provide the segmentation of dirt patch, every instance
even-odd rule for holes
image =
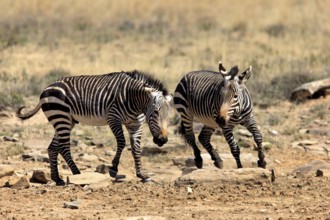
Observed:
[[[135,177],[132,157],[128,147],[123,153],[119,173],[126,175],[126,179],[119,182],[115,182],[108,176],[108,184],[104,187],[95,187],[72,185],[57,187],[53,183],[47,184],[30,183],[28,188],[23,187],[15,189],[7,187],[0,188],[0,219],[128,219],[128,217],[140,217],[138,219],[269,219],[289,218],[300,219],[323,219],[330,216],[330,186],[328,176],[316,177],[314,173],[309,175],[293,173],[295,169],[314,160],[321,160],[329,163],[327,152],[316,154],[293,147],[291,143],[308,140],[315,140],[328,148],[330,137],[323,134],[311,134],[303,131],[311,126],[315,129],[329,130],[330,123],[329,118],[320,117],[315,106],[322,105],[329,110],[330,98],[310,101],[297,106],[289,103],[283,103],[279,106],[265,110],[256,108],[256,116],[266,141],[270,142],[271,148],[265,153],[269,165],[267,169],[274,169],[276,174],[276,181],[271,181],[227,183],[214,181],[205,183],[182,185],[176,184],[176,179],[182,174],[183,164],[174,165],[172,159],[178,156],[192,156],[192,150],[185,146],[181,138],[174,134],[175,126],[170,127],[170,141],[163,149],[146,152],[142,159],[143,167],[151,174],[153,181],[146,183],[142,183]],[[39,116],[28,123],[22,123],[11,116],[0,118],[3,135],[14,136],[19,140],[15,143],[1,140],[0,148],[4,152],[9,148],[23,145],[24,153],[33,152],[44,154],[52,137],[52,127],[44,121],[39,120]],[[82,172],[94,172],[97,166],[103,163],[111,163],[114,147],[105,143],[103,147],[91,146],[84,140],[86,136],[98,139],[100,135],[111,138],[109,129],[78,126],[75,129],[78,135],[73,138],[78,140],[77,146],[72,146],[73,156]],[[49,169],[49,163],[38,161],[22,161],[21,153],[1,156],[1,163],[10,165],[14,170],[17,177],[31,178],[33,171],[37,169]],[[229,149],[222,136],[215,136],[211,139],[220,154],[229,154]],[[78,156],[82,153],[97,155],[98,160],[83,161],[77,161]],[[142,143],[149,150],[156,147],[150,141],[146,131]],[[60,159],[60,171],[62,175],[70,174],[64,162]],[[257,155],[253,147],[241,148],[242,153]],[[66,202],[72,202],[78,207],[64,206]]]

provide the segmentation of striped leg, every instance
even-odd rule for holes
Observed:
[[[183,120],[184,117],[180,117],[182,118],[181,126],[182,126],[181,130],[182,129],[184,136],[185,139],[189,145],[193,148],[195,159],[195,164],[197,168],[201,169],[203,166],[203,160],[201,156],[201,152],[196,143],[195,136],[193,132],[193,119]]]
[[[110,176],[112,177],[116,177],[118,172],[118,167],[120,160],[121,155],[123,150],[125,146],[125,138],[122,127],[122,123],[118,120],[111,120],[109,121],[108,122],[109,126],[116,138],[117,146],[116,154],[113,160],[112,161],[112,166],[109,172]]]
[[[48,153],[50,161],[51,177],[51,178],[55,183],[56,181],[56,185],[63,185],[65,184],[63,180],[60,178],[58,170],[58,151],[59,143],[57,138],[56,135],[55,135],[53,139],[48,148]]]
[[[258,165],[258,167],[265,168],[266,168],[266,161],[264,160],[265,156],[263,152],[262,141],[262,135],[259,129],[258,128],[256,123],[253,117],[249,119],[247,123],[244,124],[251,134],[253,135],[255,143],[257,144],[258,156],[259,160],[257,161]]]
[[[242,165],[240,159],[240,149],[237,144],[234,137],[232,130],[233,130],[233,127],[226,127],[222,129],[226,140],[230,147],[231,152],[236,161],[237,165],[237,168],[242,168]]]
[[[210,154],[211,158],[214,162],[214,164],[217,168],[222,169],[223,167],[223,162],[218,153],[213,147],[210,142],[211,137],[215,129],[205,126],[204,126],[201,131],[198,137],[199,141],[208,152]]]
[[[142,182],[146,182],[150,181],[150,177],[145,174],[142,172],[141,157],[141,151],[142,151],[140,146],[142,130],[142,125],[141,123],[137,121],[136,124],[131,124],[127,126],[126,126],[129,133],[131,146],[132,150],[132,155],[134,159],[135,166],[136,172],[136,176],[142,179]]]

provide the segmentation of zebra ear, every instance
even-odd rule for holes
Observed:
[[[231,76],[230,79],[230,80],[234,79],[237,74],[238,74],[239,70],[237,66],[237,65],[233,67],[232,67],[229,73],[227,74]]]
[[[224,77],[227,75],[227,71],[226,70],[223,66],[221,61],[219,61],[219,70],[220,74]]]
[[[165,96],[167,102],[170,102],[172,100],[173,96],[172,94],[169,94]]]
[[[248,80],[250,77],[252,73],[252,66],[251,66],[246,70],[238,77],[239,79],[239,84],[241,84]]]

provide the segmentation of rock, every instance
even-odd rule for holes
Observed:
[[[45,171],[46,170],[34,170],[31,179],[30,177],[30,182],[36,183],[40,183],[45,184],[49,182],[50,181],[51,181],[50,173]]]
[[[79,141],[74,139],[74,140],[71,141],[71,145],[74,146],[78,146]]]
[[[270,183],[271,179],[271,173],[269,170],[258,168],[248,168],[236,169],[222,170],[215,168],[210,168],[206,169],[198,169],[186,175],[180,177],[174,182],[178,185],[196,184],[205,183],[209,183],[214,182],[218,184],[233,184],[244,183],[244,184],[248,183],[255,184],[266,183]]]
[[[89,144],[91,146],[96,146],[98,148],[103,148],[104,147],[104,143],[91,140]]]
[[[92,154],[81,153],[81,155],[80,153],[77,160],[89,162],[96,162],[98,161],[98,157],[96,155]]]
[[[13,189],[17,189],[28,188],[30,187],[30,185],[26,177],[20,177],[17,181],[15,180],[11,182],[9,182],[9,186]]]
[[[5,141],[16,142],[20,141],[18,139],[14,137],[4,136],[3,139]]]
[[[68,202],[64,202],[64,208],[77,209],[79,208],[80,202],[79,203],[76,199],[75,201]]]
[[[151,176],[152,180],[156,181],[157,182],[170,182],[175,180],[182,175],[182,170],[178,168],[180,167],[174,166],[176,167],[161,168],[161,167],[150,169],[148,175]]]
[[[309,98],[320,98],[318,97],[323,96],[325,97],[328,93],[327,89],[329,89],[330,87],[330,78],[326,78],[326,79],[314,81],[307,83],[303,84],[292,91],[290,99],[293,101],[304,101]]]
[[[14,173],[14,169],[10,166],[8,165],[4,165],[0,164],[0,178],[4,177],[5,176],[12,176]]]
[[[111,165],[109,164],[100,164],[102,165],[98,165],[96,168],[96,171],[94,172],[96,172],[104,174],[110,173],[109,172]]]
[[[308,134],[314,135],[325,136],[330,136],[330,131],[317,129],[309,129],[305,132]]]
[[[195,167],[195,163],[193,155],[189,157],[176,157],[172,160],[174,165],[191,167]],[[219,154],[223,162],[223,169],[233,169],[237,168],[236,162],[232,154],[223,154]],[[258,159],[257,160],[257,155],[249,154],[244,154],[244,153],[240,155],[240,157],[243,167],[248,168],[254,167],[254,162],[255,164]],[[203,167],[214,167],[213,161],[208,153],[203,153],[201,155],[203,159]]]
[[[152,147],[143,147],[141,155],[143,156],[147,156],[160,154],[164,154],[168,153],[168,149],[164,148]]]
[[[109,182],[110,180],[109,175],[106,175],[95,172],[87,172],[80,174],[76,175],[72,175],[68,176],[70,184],[81,185],[93,184],[98,183],[105,181]]]
[[[279,132],[275,130],[270,129],[268,130],[271,135],[276,136],[280,135],[280,133]]]
[[[316,172],[316,176],[319,177],[324,177],[322,176],[326,177],[330,177],[330,169],[318,169]]]
[[[36,153],[32,153],[30,154],[25,154],[21,155],[22,160],[24,161],[28,161],[43,162],[48,163],[50,162],[48,156],[49,155],[44,155]]]
[[[299,172],[305,175],[315,175],[316,171],[319,170],[330,170],[330,163],[320,160],[314,160],[309,163],[296,168],[293,171],[294,174]]]
[[[329,156],[328,154],[330,150],[330,146],[329,146],[325,143],[315,141],[306,140],[304,141],[293,142],[291,147],[295,148],[300,149],[306,152],[316,154]]]

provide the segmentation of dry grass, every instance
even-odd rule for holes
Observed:
[[[287,95],[284,91],[288,91],[298,83],[302,75],[304,80],[318,79],[330,75],[330,45],[328,41],[330,34],[330,16],[326,9],[330,7],[330,1],[288,1],[284,0],[274,1],[267,0],[245,1],[232,0],[214,1],[180,1],[168,0],[164,1],[132,0],[115,1],[97,0],[91,6],[89,1],[67,1],[33,0],[28,2],[16,1],[0,1],[1,14],[0,21],[0,74],[7,74],[16,80],[1,80],[2,87],[0,92],[7,94],[26,94],[18,82],[26,76],[44,76],[54,69],[62,69],[74,74],[96,74],[116,71],[137,69],[153,73],[166,83],[172,91],[184,73],[199,69],[216,70],[218,61],[222,60],[226,66],[237,65],[243,70],[252,64],[255,74],[248,83],[256,103],[268,102],[274,98],[283,100]]]

